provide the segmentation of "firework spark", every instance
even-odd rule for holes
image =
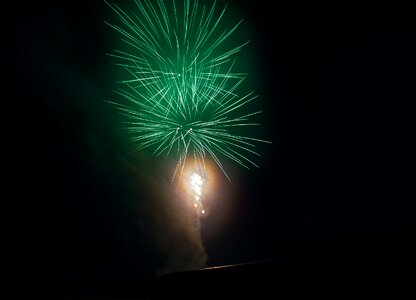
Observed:
[[[227,40],[237,29],[241,21],[229,29],[219,30],[227,5],[217,12],[215,1],[210,7],[201,6],[197,1],[186,0],[169,2],[144,0],[135,2],[136,11],[127,12],[115,4],[108,4],[117,15],[121,25],[108,24],[120,34],[129,51],[114,50],[110,55],[117,60],[116,64],[127,70],[128,78],[121,81],[123,87],[115,91],[124,101],[111,101],[127,118],[126,127],[137,150],[148,148],[157,156],[164,154],[176,157],[178,162],[174,177],[178,174],[182,176],[186,161],[191,157],[202,170],[206,159],[212,159],[229,180],[221,159],[226,157],[246,168],[257,166],[251,157],[260,155],[255,150],[257,142],[268,142],[238,132],[242,129],[260,124],[252,121],[252,117],[261,113],[261,111],[247,111],[248,105],[258,97],[254,92],[240,95],[239,90],[247,74],[233,71],[235,56],[248,42],[223,50]]]
[[[199,208],[201,213],[205,215],[205,209],[203,208],[202,199],[201,200],[202,195],[202,191],[204,183],[202,176],[196,173],[193,173],[189,179],[194,196],[194,204],[195,208]]]

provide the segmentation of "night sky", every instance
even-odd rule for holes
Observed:
[[[260,146],[260,169],[246,170],[227,162],[233,182],[219,178],[209,215],[202,221],[202,236],[209,266],[271,260],[283,264],[314,286],[320,286],[334,274],[366,274],[375,280],[401,274],[400,284],[407,285],[415,277],[405,275],[415,266],[416,209],[415,176],[415,20],[404,7],[346,5],[296,5],[285,2],[234,1],[228,10],[237,9],[251,33],[248,51],[256,65],[251,67],[248,79],[253,78],[263,112],[261,137],[270,140],[273,144]],[[2,74],[2,121],[3,181],[2,212],[5,216],[1,240],[4,262],[1,267],[6,288],[0,292],[9,295],[87,297],[139,295],[149,279],[157,275],[168,259],[187,261],[186,252],[175,253],[175,247],[185,247],[189,241],[181,241],[181,227],[173,225],[179,217],[166,212],[169,176],[168,163],[144,153],[136,153],[122,129],[119,116],[104,100],[111,99],[116,78],[108,53],[115,47],[114,32],[103,22],[114,17],[110,8],[100,1],[34,2],[1,2]]]

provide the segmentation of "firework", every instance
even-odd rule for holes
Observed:
[[[120,81],[122,87],[115,91],[123,101],[111,101],[127,118],[126,127],[137,150],[148,148],[157,156],[164,154],[174,156],[178,162],[174,177],[178,173],[182,174],[186,162],[191,158],[200,169],[204,168],[206,159],[212,159],[229,180],[222,162],[224,156],[244,167],[257,166],[251,157],[259,155],[255,148],[257,142],[268,142],[240,133],[244,128],[260,125],[251,119],[262,111],[247,111],[250,103],[258,97],[254,92],[241,94],[239,90],[246,77],[246,73],[234,72],[235,56],[248,42],[232,47],[225,47],[231,34],[235,33],[241,21],[225,30],[220,28],[226,12],[227,5],[218,10],[215,2],[209,7],[201,5],[196,1],[185,0],[168,2],[143,0],[135,2],[135,10],[127,12],[115,4],[108,3],[119,19],[118,25],[106,23],[121,35],[123,42],[127,45],[128,51],[115,50],[110,55],[116,59],[116,63],[127,71],[128,77]]]

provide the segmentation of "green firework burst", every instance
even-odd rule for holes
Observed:
[[[187,158],[192,158],[203,167],[207,158],[213,159],[228,179],[228,176],[220,159],[226,157],[247,168],[251,165],[257,166],[251,157],[260,155],[255,150],[256,142],[268,142],[240,133],[242,128],[260,125],[250,120],[262,111],[247,111],[248,105],[258,97],[252,92],[240,95],[239,90],[247,74],[233,71],[235,56],[247,42],[224,51],[222,46],[237,29],[241,21],[228,29],[219,31],[219,25],[224,18],[227,5],[217,12],[215,2],[207,8],[194,1],[187,0],[170,2],[142,0],[135,2],[135,11],[127,12],[115,4],[108,3],[119,19],[119,25],[107,24],[121,34],[123,42],[129,46],[129,51],[116,50],[110,55],[117,60],[117,64],[126,70],[129,77],[121,81],[123,87],[115,91],[124,102],[111,102],[129,119],[126,126],[137,149],[151,148],[156,156],[164,154],[177,156],[179,170],[183,170]]]

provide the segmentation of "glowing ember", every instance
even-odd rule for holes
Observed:
[[[196,196],[196,199],[199,200],[200,195],[201,197],[203,181],[201,176],[199,174],[195,173],[193,173],[190,178],[190,183],[191,181],[192,188]]]
[[[194,207],[196,208],[201,207],[201,213],[204,214],[205,212],[204,208],[203,210],[202,208],[202,204],[201,200],[202,190],[204,182],[202,177],[198,174],[197,173],[193,173],[189,178],[192,190],[192,191],[194,194]]]

